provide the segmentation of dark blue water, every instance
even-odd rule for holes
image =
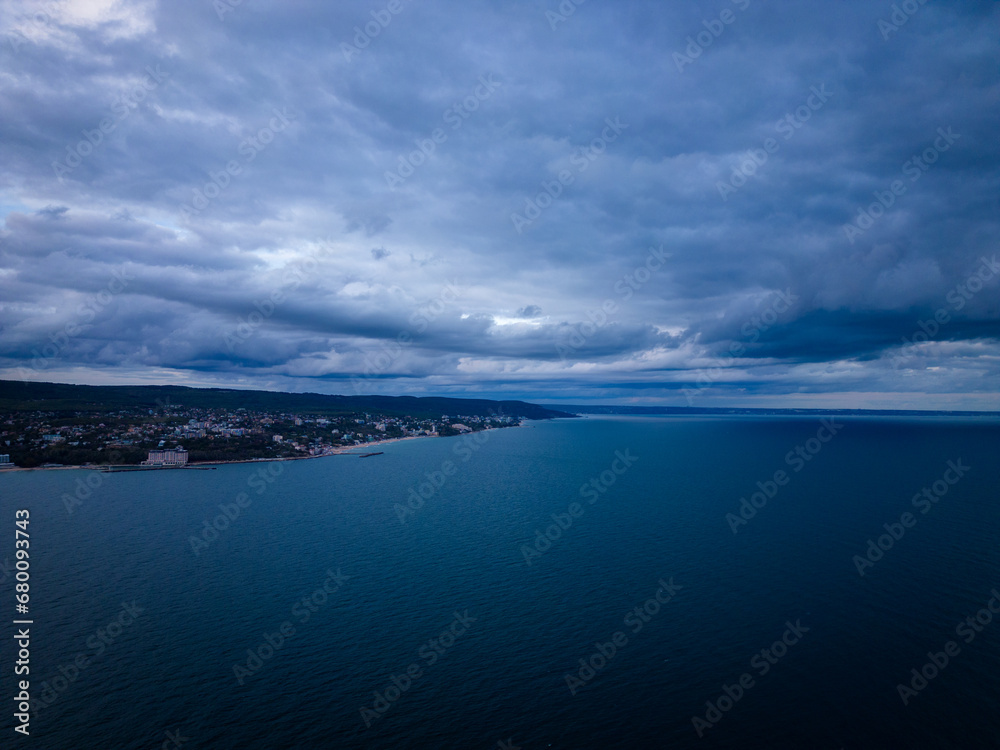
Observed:
[[[2,582],[3,748],[157,748],[177,737],[184,748],[498,748],[509,739],[520,748],[1000,748],[1000,625],[987,608],[974,628],[961,622],[985,608],[1000,585],[1000,424],[983,420],[846,419],[829,442],[818,441],[819,419],[587,418],[491,432],[481,445],[466,439],[417,440],[388,445],[383,456],[97,476],[83,470],[0,474],[0,558],[13,562],[14,510],[31,510],[31,691],[36,703],[29,741],[13,732],[13,578]],[[951,640],[959,650],[904,704],[898,689]],[[854,558],[885,533],[884,523],[903,535],[861,576]],[[730,522],[759,480],[773,496],[733,533]],[[221,513],[220,503],[237,517],[193,551],[191,540]],[[429,473],[441,486],[412,513],[400,510]],[[89,478],[94,488],[68,511],[62,496]],[[913,497],[937,481],[941,499],[914,506]],[[692,717],[712,722],[699,739]],[[892,527],[908,511],[914,525]]]

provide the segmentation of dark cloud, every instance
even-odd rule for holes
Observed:
[[[996,3],[924,4],[903,26],[887,26],[893,7],[850,0],[583,3],[564,15],[556,2],[472,3],[408,2],[367,42],[354,31],[371,20],[372,6],[354,0],[329,5],[258,0],[224,7],[199,0],[101,0],[83,5],[11,0],[0,22],[0,159],[0,375],[86,382],[169,381],[338,392],[359,383],[386,394],[444,392],[541,400],[929,406],[998,408],[994,384],[1000,372],[1000,271],[992,271],[1000,245],[1000,110]],[[716,24],[723,8],[733,11],[731,23]]]
[[[37,211],[37,214],[48,219],[59,219],[70,209],[66,206],[46,206],[46,207]]]

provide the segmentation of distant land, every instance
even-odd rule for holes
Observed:
[[[748,408],[674,407],[657,407],[614,405],[566,405],[554,406],[548,405],[543,408],[559,410],[577,415],[593,414],[642,415],[780,415],[825,416],[831,415],[846,416],[977,416],[1000,417],[1000,411],[970,411],[859,409]]]
[[[108,412],[139,409],[161,409],[165,406],[181,406],[190,408],[235,410],[241,408],[253,411],[336,416],[369,412],[399,417],[434,418],[447,413],[475,416],[505,416],[532,419],[572,418],[573,414],[520,401],[501,401],[436,397],[351,396],[175,386],[98,386],[0,380],[0,413],[35,412]]]
[[[341,416],[368,412],[391,416],[405,416],[428,419],[447,414],[486,416],[502,415],[530,419],[570,418],[585,414],[652,415],[788,415],[814,416],[834,414],[848,416],[1000,416],[1000,411],[770,408],[536,404],[517,400],[504,401],[445,397],[380,396],[368,395],[353,396],[162,385],[99,386],[6,380],[0,379],[0,413],[45,411],[54,412],[106,412],[140,409],[161,409],[165,406],[181,406],[191,408],[259,411],[303,415]]]
[[[326,457],[364,446],[373,447],[386,441],[422,437],[470,437],[469,433],[520,425],[525,419],[577,418],[567,413],[519,401],[371,396],[345,396],[171,386],[95,386],[7,381],[0,381],[0,469],[87,467],[181,468],[196,464]]]

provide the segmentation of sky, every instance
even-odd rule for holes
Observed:
[[[1000,3],[976,2],[562,0],[311,2],[300,0],[6,0],[0,20],[0,379],[94,384],[159,383],[326,393],[515,398],[551,404],[880,408],[1000,409]]]

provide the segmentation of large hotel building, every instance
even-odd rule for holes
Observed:
[[[182,466],[187,464],[188,458],[188,452],[183,447],[179,447],[172,449],[160,449],[150,450],[146,461],[142,462],[143,465],[154,466]]]

